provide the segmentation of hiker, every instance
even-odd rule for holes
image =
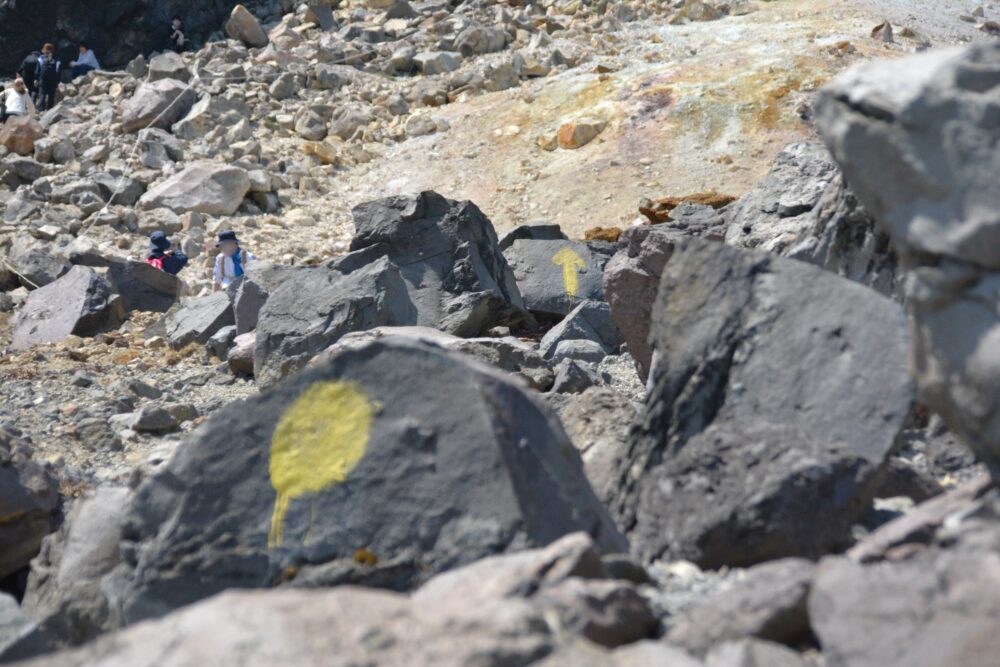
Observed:
[[[80,55],[78,59],[70,62],[73,80],[82,76],[91,71],[101,69],[96,56],[86,43],[81,42],[79,46],[79,53]]]
[[[25,57],[17,71],[17,75],[24,81],[28,92],[33,102],[37,101],[37,79],[39,60],[41,56],[40,52],[36,50]]]
[[[235,231],[225,231],[220,233],[216,245],[220,252],[215,261],[213,276],[213,291],[219,291],[228,287],[237,279],[243,276],[249,263],[256,260],[256,256],[240,247]]]
[[[145,262],[156,268],[172,275],[176,275],[188,264],[188,257],[180,251],[170,251],[171,243],[163,231],[157,231],[151,234],[149,241],[149,253]]]
[[[35,108],[25,82],[19,78],[14,81],[13,86],[5,92],[3,99],[4,110],[0,121],[5,123],[8,118],[35,114]]]
[[[172,19],[166,49],[175,51],[177,53],[185,52],[188,42],[185,34],[183,31],[183,23],[180,17],[175,15]]]
[[[56,57],[54,44],[48,43],[43,46],[39,61],[37,77],[38,99],[37,106],[43,112],[51,109],[54,105],[60,79],[61,63]]]

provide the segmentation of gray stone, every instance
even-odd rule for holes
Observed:
[[[487,555],[544,545],[566,534],[583,530],[591,535],[598,551],[621,551],[628,547],[586,482],[580,461],[554,416],[504,376],[459,356],[417,344],[385,341],[344,352],[320,366],[289,379],[281,387],[229,407],[199,429],[160,470],[141,484],[129,509],[122,549],[135,556],[116,593],[128,622],[152,617],[228,588],[270,586],[295,564],[340,564],[351,569],[353,583],[371,582],[395,563],[395,586],[410,585],[432,573],[454,568]],[[310,492],[302,496],[301,475],[307,475]],[[421,378],[420,392],[405,378]]]
[[[91,336],[117,328],[124,320],[126,315],[121,299],[113,293],[111,284],[89,267],[75,266],[65,275],[46,286],[30,292],[14,323],[11,346],[12,350],[24,350],[35,345],[60,342],[70,335]]]
[[[37,656],[52,651],[52,645],[47,635],[34,623],[26,616],[19,606],[15,598],[5,593],[0,593],[0,664],[12,662]]]
[[[852,524],[866,511],[877,488],[878,479],[910,413],[914,390],[907,373],[905,320],[900,306],[868,289],[806,264],[692,239],[677,248],[665,271],[653,317],[651,340],[666,362],[653,367],[650,395],[622,470],[624,483],[617,507],[621,524],[632,526],[633,549],[645,558],[685,558],[705,567],[747,565],[788,555],[814,558],[849,544]]]
[[[417,54],[413,57],[413,61],[419,71],[426,75],[442,74],[451,72],[457,70],[461,64],[461,55],[453,52],[444,52],[437,51],[433,52],[422,52]]]
[[[225,32],[231,38],[242,42],[251,48],[262,48],[268,45],[269,41],[268,37],[257,20],[242,4],[238,4],[233,8],[228,20],[225,25]]]
[[[25,612],[55,641],[63,645],[76,645],[86,642],[111,629],[108,600],[101,586],[101,578],[110,573],[122,561],[119,550],[122,522],[129,493],[127,489],[112,487],[100,487],[91,494],[78,501],[59,530],[45,540],[40,554],[33,563],[23,604]]]
[[[817,101],[818,127],[858,197],[889,234],[907,273],[906,298],[913,325],[913,368],[921,399],[995,471],[1000,467],[1000,372],[996,371],[1000,315],[997,293],[1000,288],[1000,256],[995,251],[1000,235],[996,212],[1000,209],[1000,191],[994,186],[1000,158],[991,148],[1000,137],[1000,129],[992,119],[1000,107],[993,91],[1000,76],[1000,49],[995,44],[936,51],[901,60],[882,61],[851,70],[822,91]]]
[[[141,182],[126,175],[104,172],[96,172],[89,175],[90,180],[98,186],[101,198],[110,204],[130,206],[134,205],[146,190],[146,186]]]
[[[600,377],[590,365],[572,358],[566,358],[559,362],[555,369],[555,376],[551,390],[555,394],[578,394],[593,386],[600,384]]]
[[[126,311],[158,312],[165,313],[177,302],[182,289],[183,284],[177,276],[161,271],[146,263],[127,260],[112,260],[108,266],[107,277],[116,293],[121,296]]]
[[[66,260],[53,256],[48,250],[43,243],[26,234],[16,236],[5,259],[17,273],[21,283],[30,290],[50,284],[70,271],[71,265]]]
[[[165,433],[175,430],[179,424],[177,419],[168,411],[161,407],[147,404],[134,413],[128,423],[129,428],[138,433]]]
[[[353,265],[359,253],[352,254],[326,265],[301,268],[289,274],[271,294],[260,311],[255,336],[254,374],[258,382],[265,387],[305,367],[310,359],[334,343],[347,333],[382,326],[414,324],[417,319],[416,311],[410,300],[400,270],[384,257],[370,263],[364,260],[360,268]]]
[[[549,402],[556,411],[569,437],[581,455],[588,480],[603,503],[610,505],[619,490],[619,469],[628,449],[628,432],[638,413],[639,406],[608,387],[592,387],[577,395],[549,396]]]
[[[544,391],[552,386],[554,376],[551,366],[540,357],[532,345],[513,337],[495,338],[477,338],[465,339],[427,327],[413,326],[383,326],[361,331],[348,333],[335,344],[316,357],[312,363],[318,363],[344,349],[360,347],[373,341],[389,338],[400,338],[434,345],[446,350],[461,352],[481,362],[515,375],[533,388]]]
[[[207,351],[212,355],[222,360],[226,360],[228,351],[231,347],[237,334],[237,330],[235,325],[231,325],[220,329],[207,341],[206,346]]]
[[[665,224],[636,226],[625,230],[619,240],[620,248],[606,265],[603,280],[603,287],[613,320],[628,344],[629,351],[635,360],[640,377],[644,382],[648,377],[652,359],[652,352],[649,340],[651,318],[663,271],[674,250],[676,244],[686,238],[686,234],[675,230]]]
[[[171,210],[176,213],[196,212],[208,215],[231,215],[238,210],[250,188],[250,181],[246,171],[231,165],[207,162],[199,162],[187,167],[182,171],[154,184],[140,199],[138,203],[140,208],[147,210],[163,207]]]
[[[506,36],[504,30],[498,27],[488,27],[473,25],[460,32],[455,41],[455,49],[465,57],[469,57],[491,53],[503,50],[506,44]]]
[[[705,657],[705,667],[810,667],[813,663],[807,661],[798,653],[786,647],[776,643],[751,639],[739,640],[741,641],[725,642],[714,649]]]
[[[180,55],[172,51],[165,51],[152,58],[146,68],[147,81],[152,82],[168,79],[188,83],[191,78],[191,73]]]
[[[815,264],[844,277],[869,286],[888,296],[900,296],[901,288],[896,269],[897,260],[888,238],[846,185],[839,169],[824,146],[816,142],[802,142],[788,145],[777,157],[768,175],[749,193],[733,204],[728,213],[727,243],[744,247],[757,248]]]
[[[507,250],[517,240],[525,239],[532,240],[570,240],[563,232],[558,224],[541,222],[530,224],[520,225],[500,236],[499,243],[501,250]]]
[[[551,363],[558,364],[565,360],[572,360],[592,364],[598,364],[607,354],[603,346],[597,341],[572,339],[560,341],[555,346],[550,356]]]
[[[204,344],[221,329],[236,324],[228,295],[224,292],[217,292],[210,295],[185,302],[165,316],[165,334],[168,341],[174,349],[179,349],[191,343]]]
[[[994,550],[953,547],[945,551],[933,550],[908,560],[861,565],[842,558],[828,558],[820,564],[809,601],[809,611],[815,633],[823,647],[825,663],[831,667],[876,667],[893,664],[927,667],[946,665],[985,667],[995,664],[1000,642],[995,623],[1000,597],[1000,564]]]
[[[141,84],[130,99],[125,104],[121,113],[124,132],[131,133],[149,127],[166,129],[189,112],[196,99],[196,95],[193,90],[180,81],[172,78],[165,78],[154,82]]]
[[[518,239],[503,253],[512,268],[519,289],[528,310],[539,314],[565,316],[583,300],[604,301],[602,274],[614,248],[608,244],[589,243],[553,240],[528,240]]]
[[[177,138],[165,130],[157,128],[147,128],[139,131],[138,135],[139,155],[140,164],[151,169],[160,169],[175,162],[183,161],[184,157],[183,146]]]
[[[58,485],[56,481],[43,466],[31,458],[32,452],[27,444],[10,436],[6,430],[0,428],[0,578],[4,578],[27,566],[29,562],[38,552],[44,537],[54,526],[59,503]]]
[[[226,360],[231,373],[253,376],[254,370],[254,362],[255,332],[250,332],[238,335],[233,341],[233,344],[227,356]]]
[[[624,341],[613,320],[608,303],[593,301],[583,301],[543,337],[539,345],[540,352],[547,358],[552,358],[555,354],[557,346],[563,341],[574,340],[587,340],[598,344],[606,355],[616,351]]]
[[[699,656],[705,655],[712,647],[727,641],[755,638],[791,645],[808,643],[811,633],[807,608],[807,600],[816,566],[808,561],[796,559],[784,559],[756,566],[748,570],[742,578],[717,591],[678,618],[670,620],[671,626],[666,636],[668,642]]]
[[[417,310],[417,324],[431,327],[463,337],[476,336],[495,325],[512,326],[529,321],[511,269],[499,248],[495,231],[489,219],[471,202],[449,200],[433,192],[424,192],[418,195],[385,198],[357,206],[353,210],[356,232],[351,244],[351,250],[367,249],[373,253],[383,253],[399,268],[411,299]]]

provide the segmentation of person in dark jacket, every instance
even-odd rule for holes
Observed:
[[[182,19],[178,16],[173,16],[168,33],[169,35],[166,47],[167,50],[172,50],[178,53],[184,52],[188,46],[188,41],[183,29],[183,24]]]
[[[36,105],[41,112],[49,111],[55,104],[61,73],[61,63],[56,56],[54,44],[48,43],[43,46],[38,68],[37,77],[38,101]]]
[[[163,231],[156,231],[149,238],[149,253],[146,262],[156,268],[173,275],[177,274],[188,264],[188,258],[182,252],[170,250],[171,243]]]
[[[37,97],[38,93],[37,84],[39,61],[41,57],[41,52],[36,50],[26,56],[18,69],[17,74],[24,82],[30,97],[33,103],[37,102]]]

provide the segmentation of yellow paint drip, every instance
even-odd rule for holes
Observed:
[[[375,407],[357,384],[349,382],[333,381],[316,383],[310,387],[291,405],[278,422],[271,442],[269,471],[272,484],[277,492],[268,540],[269,549],[282,545],[284,520],[291,501],[305,495],[318,493],[331,486],[343,482],[364,456]]]
[[[575,297],[579,290],[579,286],[578,271],[587,268],[586,262],[570,247],[564,247],[556,253],[552,259],[553,264],[560,265],[563,271],[564,288],[567,295]]]

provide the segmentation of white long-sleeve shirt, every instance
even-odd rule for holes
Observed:
[[[216,258],[213,273],[213,283],[220,285],[224,288],[229,287],[236,278],[234,262],[232,258],[220,252]],[[241,248],[239,251],[242,257],[242,268],[245,275],[248,267],[256,258],[252,253]]]
[[[5,94],[4,105],[8,114],[22,116],[35,111],[34,106],[27,92],[23,93],[19,93],[12,88],[7,90]]]
[[[78,59],[71,63],[72,66],[89,66],[95,69],[100,69],[100,65],[93,51],[89,49],[80,55]]]

